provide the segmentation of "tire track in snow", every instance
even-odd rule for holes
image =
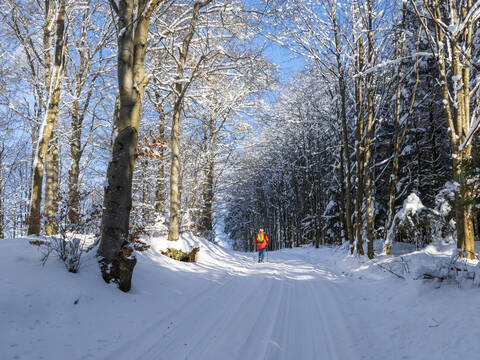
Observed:
[[[169,319],[173,314],[180,313],[182,309],[189,308],[193,298],[196,303],[206,301],[204,300],[210,298],[222,288],[231,284],[234,279],[233,277],[225,276],[225,282],[220,285],[216,282],[204,289],[196,295],[185,299],[179,305],[172,309],[168,309],[168,313],[162,316],[138,335],[133,338],[127,343],[119,347],[104,358],[106,359],[117,360],[122,359],[129,360],[138,359],[139,350],[149,346],[157,341],[159,336],[164,335],[166,326],[168,331]],[[160,335],[157,331],[161,331]],[[153,317],[156,314],[152,314]]]
[[[278,348],[279,344],[272,340],[272,335],[275,329],[275,324],[274,320],[279,311],[282,298],[282,291],[285,286],[283,281],[272,278],[267,278],[271,285],[270,289],[265,295],[261,307],[257,307],[257,315],[255,321],[251,323],[248,333],[239,351],[238,356],[234,359],[248,359],[253,360],[260,359],[264,359],[269,347],[273,346]]]
[[[321,324],[321,328],[323,336],[321,339],[328,351],[328,359],[343,360],[358,359],[358,353],[354,352],[352,348],[352,333],[348,328],[349,320],[339,305],[339,301],[341,301],[341,297],[335,295],[335,285],[330,284],[325,281],[308,282],[308,289],[312,300],[311,307],[312,314]],[[321,298],[319,294],[319,288],[321,288]]]
[[[216,295],[204,302],[193,306],[176,320],[178,325],[169,333],[168,337],[161,339],[153,348],[159,349],[158,353],[142,355],[139,359],[168,359],[211,360],[214,355],[220,353],[225,354],[230,352],[233,357],[235,352],[231,343],[238,331],[242,327],[240,314],[245,313],[244,309],[248,310],[255,293],[262,289],[263,283],[257,280],[254,286],[245,287],[240,285],[238,281],[227,288],[223,286],[219,288]],[[192,333],[193,328],[195,329],[192,337],[186,339],[185,334]],[[192,319],[195,319],[196,323],[192,325]],[[246,281],[247,279],[236,279],[240,281]]]
[[[391,355],[389,351],[382,355],[378,351],[378,344],[385,338],[385,334],[378,331],[372,324],[372,314],[375,314],[375,305],[369,305],[363,304],[365,293],[370,293],[369,284],[364,282],[355,282],[349,281],[350,279],[335,275],[328,270],[321,266],[316,266],[315,271],[322,274],[315,282],[311,282],[312,294],[316,299],[315,304],[317,305],[315,310],[319,313],[326,328],[330,329],[329,333],[332,338],[332,342],[339,344],[339,339],[341,339],[342,351],[339,355],[338,359],[342,360],[359,359],[382,360]],[[333,282],[326,280],[333,275],[338,281]],[[315,291],[317,286],[321,286],[322,292]]]
[[[327,279],[337,278],[327,270],[320,269],[312,264],[291,261],[282,263],[270,263],[259,266],[255,264],[240,267],[237,274],[231,266],[222,284],[213,283],[202,291],[195,297],[189,298],[174,309],[169,309],[168,313],[128,343],[110,354],[108,359],[123,360],[262,360],[316,360],[320,359],[339,360],[347,360],[359,358],[350,346],[352,337],[346,326],[348,321],[340,306],[341,300],[336,292],[337,286]]]
[[[259,284],[252,286],[249,292],[241,296],[237,306],[231,308],[229,303],[222,313],[218,315],[218,320],[217,324],[212,324],[206,329],[208,334],[205,334],[190,351],[188,355],[188,359],[197,360],[211,360],[216,358],[221,353],[223,359],[235,359],[242,360],[238,356],[242,348],[244,335],[238,329],[245,329],[247,326],[255,321],[257,314],[253,310],[259,308],[258,299],[264,299],[264,304],[269,302],[268,296],[274,284],[274,280],[270,278],[267,284],[263,278],[258,278],[254,280]],[[249,283],[253,280],[248,280]],[[229,293],[228,297],[232,296]]]
[[[304,281],[287,279],[285,289],[275,322],[274,331],[271,338],[279,347],[270,347],[262,358],[257,359],[279,360],[300,359],[312,359],[317,358],[311,354],[319,354],[319,344],[316,338],[316,326],[308,305],[308,298]]]

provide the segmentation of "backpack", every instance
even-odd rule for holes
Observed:
[[[256,239],[257,243],[263,243],[261,242],[265,241],[264,233],[263,232],[259,232],[261,233],[258,233]]]

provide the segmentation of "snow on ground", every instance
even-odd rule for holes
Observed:
[[[78,274],[67,273],[60,262],[52,257],[45,266],[40,266],[38,249],[28,244],[28,239],[0,240],[0,359],[101,359],[130,360],[134,359],[171,360],[258,360],[443,359],[477,359],[480,352],[480,289],[447,285],[439,288],[406,275],[406,280],[401,280],[370,261],[349,256],[341,249],[307,247],[269,252],[269,263],[259,264],[255,262],[255,254],[236,253],[187,234],[174,246],[186,250],[200,245],[199,262],[195,264],[178,262],[160,254],[170,243],[163,239],[153,239],[152,249],[138,255],[131,292],[125,294],[102,280],[93,254],[87,254]],[[432,261],[432,255],[448,257],[452,247],[431,247],[422,252],[409,252],[402,257],[412,265]],[[375,261],[384,267],[400,258],[379,256]]]

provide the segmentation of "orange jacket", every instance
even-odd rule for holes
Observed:
[[[259,232],[255,237],[255,243],[257,247],[257,249],[263,249],[267,248],[269,240],[268,237],[265,232]],[[264,241],[260,242],[257,241],[257,239],[260,234],[262,234],[264,239]]]

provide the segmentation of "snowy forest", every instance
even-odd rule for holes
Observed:
[[[174,274],[161,279],[158,266],[179,273],[180,280],[200,293],[200,285],[222,274],[220,262],[228,258],[234,265],[225,272],[243,272],[257,248],[256,233],[265,228],[272,265],[266,273],[279,270],[291,281],[301,264],[286,268],[290,254],[299,254],[300,263],[311,261],[315,278],[316,263],[328,264],[351,277],[365,263],[388,275],[388,283],[409,279],[409,269],[418,265],[416,277],[441,283],[462,278],[480,286],[480,268],[474,243],[480,240],[480,102],[480,2],[471,0],[2,0],[0,6],[0,248],[3,273],[23,266],[24,253],[33,254],[30,266],[50,263],[55,254],[71,273],[84,272],[82,286],[100,279],[96,292],[111,283],[116,291],[102,297],[106,304],[132,289],[135,296],[148,276],[157,279],[168,290],[148,290],[164,298],[163,309],[175,303]],[[189,354],[181,342],[162,343],[162,350],[154,350],[147,334],[136,340],[149,348],[141,354],[130,347],[112,354],[107,345],[92,358],[198,359],[321,359],[318,351],[311,349],[298,358],[295,344],[283,352],[267,347],[257,354],[226,355],[227,347],[198,346]],[[199,245],[199,268],[184,268],[154,251],[174,247],[187,253]],[[2,294],[0,322],[10,309],[7,291],[16,293],[13,276],[1,275],[11,287]],[[326,359],[361,359],[368,347],[348,354],[332,349]],[[373,359],[390,359],[387,349],[375,348]],[[307,306],[324,301],[306,291]],[[65,351],[45,353],[48,359],[63,358]],[[44,349],[21,357],[37,360]],[[176,332],[195,338],[186,325]],[[4,344],[13,360],[16,346]],[[433,269],[422,266],[435,257]],[[78,350],[72,358],[89,355]],[[189,289],[191,303],[198,296]],[[86,294],[72,300],[84,302]],[[457,309],[467,308],[466,299]],[[330,314],[332,323],[341,319]],[[22,238],[24,247],[15,248]]]

